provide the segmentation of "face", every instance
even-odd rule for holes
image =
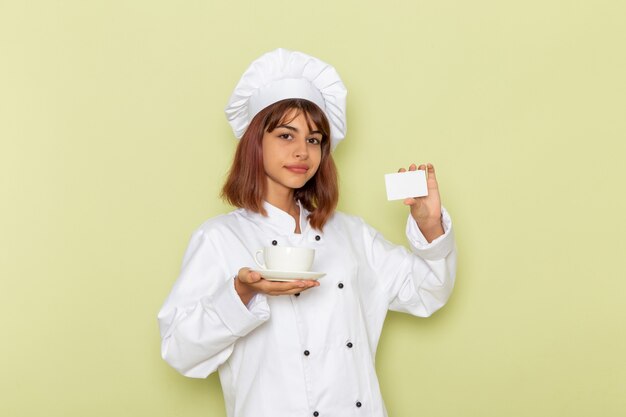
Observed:
[[[305,116],[301,114],[291,120],[294,115],[287,115],[285,123],[278,126],[271,132],[265,132],[262,140],[263,162],[267,183],[268,201],[273,195],[282,196],[289,194],[293,194],[293,190],[300,188],[305,185],[307,181],[313,177],[319,166],[321,159],[321,148],[322,134],[314,125],[310,131]]]

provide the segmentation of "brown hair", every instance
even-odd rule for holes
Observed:
[[[336,208],[338,200],[338,192],[337,171],[331,154],[330,133],[330,125],[323,111],[312,102],[302,99],[287,99],[275,103],[265,108],[253,118],[239,143],[226,181],[222,189],[221,196],[232,205],[265,215],[267,214],[263,207],[263,203],[266,191],[266,178],[263,164],[262,141],[265,132],[271,132],[279,125],[291,121],[284,119],[288,116],[294,118],[301,114],[305,114],[309,130],[321,130],[323,138],[321,145],[321,161],[316,174],[301,188],[294,190],[294,197],[310,212],[309,221],[313,228],[321,230]]]

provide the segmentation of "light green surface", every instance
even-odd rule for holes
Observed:
[[[222,111],[236,81],[251,60],[278,46],[306,51],[335,65],[349,89],[349,132],[335,154],[341,177],[341,210],[362,216],[394,242],[403,243],[404,206],[385,201],[383,175],[411,162],[432,161],[437,168],[444,201],[455,223],[460,259],[457,288],[449,305],[429,320],[390,314],[379,349],[377,367],[390,417],[539,416],[619,416],[626,410],[626,309],[624,168],[626,115],[626,7],[622,1],[412,1],[368,2],[82,1],[0,2],[0,393],[0,416],[224,416],[223,400],[216,375],[204,381],[180,377],[160,359],[156,314],[176,276],[190,234],[203,220],[230,209],[216,199],[235,145]]]

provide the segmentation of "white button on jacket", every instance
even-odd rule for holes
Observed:
[[[376,350],[386,313],[389,309],[426,317],[444,305],[453,289],[456,265],[456,253],[450,217],[443,208],[442,215],[445,234],[428,244],[410,215],[406,230],[411,250],[390,243],[360,218],[336,212],[321,232],[310,227],[306,219],[308,213],[301,207],[301,234],[295,234],[295,221],[289,214],[265,202],[268,217],[241,209],[205,222],[193,235],[184,257],[181,273],[158,316],[162,340],[162,357],[174,368],[187,377],[204,378],[218,369],[229,417],[310,417],[386,416],[374,366]],[[282,246],[303,246],[317,249],[312,270],[326,273],[319,285],[296,296],[266,296],[258,293],[245,307],[234,289],[234,278],[241,267],[254,266],[254,254],[260,248],[271,245],[273,240]]]

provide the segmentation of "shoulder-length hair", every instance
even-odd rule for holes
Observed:
[[[263,207],[266,191],[266,177],[263,163],[262,140],[265,132],[271,132],[278,126],[289,122],[301,114],[305,115],[309,130],[318,130],[322,132],[321,159],[319,167],[315,175],[301,188],[294,190],[294,196],[309,212],[309,222],[313,228],[321,230],[336,208],[338,200],[338,190],[337,171],[331,154],[330,127],[328,120],[322,110],[312,102],[302,99],[287,99],[275,103],[265,108],[254,117],[239,143],[227,178],[221,193],[222,198],[234,206],[267,215]]]

